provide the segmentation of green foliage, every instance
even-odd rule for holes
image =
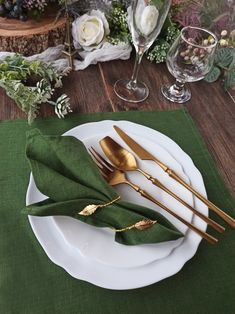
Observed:
[[[233,53],[232,49],[223,48],[219,48],[216,53],[214,62],[220,67],[225,69],[230,66],[231,63],[232,65],[235,56],[234,51]]]
[[[3,87],[6,91],[7,95],[13,99],[16,103],[18,107],[28,115],[28,120],[29,124],[36,118],[39,108],[39,107],[36,102],[37,98],[35,93],[34,93],[20,81],[18,80],[13,80],[4,79],[0,80],[0,86]]]
[[[163,3],[162,0],[151,0],[151,4],[152,3],[159,9],[160,9]]]
[[[152,62],[159,63],[164,62],[166,59],[167,53],[170,47],[175,40],[178,36],[180,32],[176,24],[171,22],[169,18],[165,20],[165,22],[162,30],[160,35],[159,36],[155,41],[150,49],[147,54],[147,59],[148,59]]]
[[[4,61],[0,64],[0,79],[4,79],[5,78],[11,80],[26,80],[27,78],[30,74],[30,68],[27,61],[23,59],[20,55],[15,55],[15,57],[14,58],[10,56],[6,57]]]
[[[235,84],[235,74],[234,70],[232,71],[228,71],[226,74],[226,76],[224,80],[224,84],[225,90],[227,90]]]
[[[128,26],[127,19],[127,13],[124,7],[121,3],[117,1],[113,1],[112,4],[111,10],[109,11],[107,15],[107,19],[109,24],[110,32],[109,36],[107,38],[109,42],[113,44],[117,44],[121,42],[129,42],[131,38]]]
[[[224,86],[225,90],[227,90],[235,84],[235,50],[232,48],[218,48],[215,54],[215,57],[214,64],[210,72],[206,75],[205,80],[208,82],[215,82],[222,74],[224,77]]]
[[[220,69],[216,66],[215,65],[207,75],[205,78],[206,81],[211,83],[216,81],[219,77],[221,73]]]
[[[156,63],[160,63],[165,61],[166,59],[168,49],[169,51],[170,45],[166,40],[162,39],[157,39],[154,45],[154,46],[151,50],[147,55],[147,59],[151,61],[151,62],[153,61]]]
[[[8,96],[12,98],[20,109],[28,115],[28,121],[30,125],[36,117],[40,108],[40,104],[44,103],[48,103],[55,106],[55,113],[60,117],[58,113],[57,102],[49,101],[54,92],[54,88],[61,87],[62,85],[62,77],[68,74],[68,69],[62,72],[53,67],[50,63],[44,62],[38,60],[30,62],[24,59],[22,55],[16,54],[15,55],[6,57],[0,64],[0,86],[5,89]],[[66,103],[63,108],[63,113],[64,115],[70,111],[69,103],[66,98]],[[37,83],[33,86],[29,86],[28,82],[32,82],[37,80]]]
[[[224,11],[225,1],[217,0],[204,0],[202,4],[201,3],[201,8],[200,17],[201,23],[204,27],[209,28],[213,24],[216,19],[218,20],[220,18],[221,12],[224,16]]]

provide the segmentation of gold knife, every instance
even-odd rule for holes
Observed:
[[[235,228],[235,219],[230,216],[210,201],[203,196],[187,183],[178,175],[171,169],[166,165],[146,150],[123,131],[117,126],[115,124],[113,127],[118,134],[123,140],[135,153],[140,159],[145,160],[149,160],[153,161],[159,165],[168,175],[179,183],[190,191],[205,204],[221,218],[225,221],[233,228]]]

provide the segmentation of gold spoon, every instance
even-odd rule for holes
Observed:
[[[198,216],[209,225],[219,232],[221,233],[224,232],[225,228],[205,215],[194,208],[165,186],[160,181],[138,167],[136,159],[134,155],[114,141],[111,137],[107,136],[99,142],[105,154],[112,163],[116,168],[122,171],[138,171],[143,175],[155,185],[170,195],[186,207],[191,210],[194,214]]]
[[[137,192],[143,197],[149,200],[160,207],[174,217],[180,221],[202,237],[212,244],[216,244],[218,241],[218,239],[203,231],[199,229],[194,225],[187,221],[183,218],[153,197],[151,195],[135,184],[127,179],[125,172],[119,170],[112,165],[99,154],[95,149],[91,147],[89,151],[93,157],[95,162],[98,167],[103,178],[107,181],[109,185],[114,186],[121,184],[127,184]]]

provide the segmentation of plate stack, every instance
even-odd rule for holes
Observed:
[[[58,265],[62,267],[73,277],[90,282],[101,287],[120,290],[137,288],[152,284],[177,273],[190,258],[196,253],[201,237],[189,229],[173,217],[166,213],[160,208],[125,186],[121,185],[115,187],[122,199],[151,208],[159,212],[175,225],[186,237],[173,241],[153,244],[134,246],[125,246],[114,241],[114,233],[108,229],[96,228],[71,218],[59,216],[51,217],[41,217],[29,216],[29,220],[36,237],[51,260]],[[84,143],[87,148],[92,146],[102,154],[102,150],[99,146],[99,141],[106,136],[110,136],[124,147],[128,148],[113,129],[113,124],[118,126],[151,153],[166,164],[203,195],[207,196],[202,177],[189,156],[172,140],[161,133],[147,127],[126,121],[102,121],[82,125],[74,128],[64,134],[76,137]],[[130,179],[154,196],[165,205],[170,208],[202,230],[206,230],[206,223],[194,215],[185,207],[163,191],[154,186],[140,174],[133,171],[127,174]],[[158,179],[180,197],[203,214],[208,215],[208,208],[201,202],[193,197],[191,193],[169,177],[161,168],[151,161],[138,160],[140,167]],[[31,176],[26,199],[27,205],[47,198],[39,192]]]

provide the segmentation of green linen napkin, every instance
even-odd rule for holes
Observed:
[[[98,227],[109,227],[118,230],[127,229],[121,232],[116,232],[115,236],[115,240],[120,243],[128,245],[132,245],[148,243],[154,243],[166,241],[175,240],[183,236],[170,222],[161,215],[153,210],[140,206],[136,204],[128,203],[118,199],[119,195],[115,191],[102,177],[98,168],[88,153],[83,143],[74,137],[70,136],[45,136],[41,134],[39,130],[35,129],[28,133],[27,139],[26,154],[29,161],[35,182],[39,190],[49,198],[45,200],[24,208],[22,212],[29,215],[41,216],[66,215]],[[80,214],[83,209],[90,205],[101,205],[110,203],[109,205],[97,209],[93,214],[86,216]],[[141,222],[146,223],[147,227],[142,230],[134,227],[137,223]]]

